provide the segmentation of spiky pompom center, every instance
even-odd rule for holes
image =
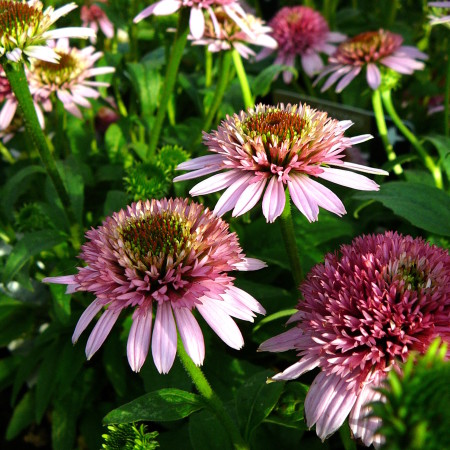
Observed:
[[[29,4],[10,0],[0,1],[0,41],[2,45],[6,46],[8,41],[20,41],[22,36],[33,34],[33,31],[37,29],[43,18],[42,8],[40,8],[41,4],[37,2],[37,6],[30,6]]]
[[[43,85],[62,86],[77,78],[85,69],[85,65],[80,57],[75,53],[74,49],[67,52],[60,49],[54,49],[60,58],[57,64],[37,59],[33,66],[33,74],[40,79]]]
[[[191,224],[176,213],[168,211],[131,219],[124,224],[120,232],[123,240],[124,246],[129,256],[133,259],[149,259],[164,256],[171,256],[175,259],[180,252],[185,249],[188,244],[191,234],[190,235]]]
[[[383,30],[378,31],[364,32],[340,44],[334,56],[337,61],[344,64],[362,65],[371,62],[375,62],[393,53],[402,45],[403,39],[400,35]]]

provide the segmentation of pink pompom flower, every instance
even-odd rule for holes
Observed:
[[[321,14],[311,8],[304,6],[295,6],[291,7],[284,7],[277,13],[269,23],[269,25],[272,29],[272,35],[278,44],[277,56],[274,63],[295,67],[295,60],[297,56],[300,57],[302,67],[306,74],[310,77],[319,72],[323,67],[323,63],[319,53],[332,54],[337,49],[333,44],[345,40],[346,36],[340,33],[334,32],[330,32],[327,22]],[[283,71],[283,79],[285,83],[290,83],[293,75],[290,71]],[[264,49],[258,56],[258,59],[262,59],[271,54],[273,50]]]
[[[264,342],[260,347],[261,351],[281,352],[292,349],[298,351],[299,361],[273,377],[273,381],[294,379],[319,366],[321,370],[313,382],[305,400],[305,414],[308,427],[316,426],[317,435],[323,440],[335,432],[349,415],[349,424],[354,436],[361,439],[365,445],[382,443],[376,432],[380,420],[366,417],[370,410],[367,404],[382,399],[377,389],[390,370],[400,371],[399,362],[404,362],[412,351],[424,354],[432,341],[439,335],[444,342],[450,343],[450,257],[447,251],[427,243],[423,239],[403,236],[395,232],[358,237],[349,245],[343,245],[338,253],[326,255],[325,262],[314,267],[300,288],[303,298],[297,306],[298,311],[287,322],[297,324],[293,328]]]
[[[90,335],[86,347],[86,355],[89,360],[104,342],[122,310],[133,307],[133,322],[128,336],[127,351],[129,364],[134,371],[139,371],[144,363],[151,344],[154,363],[160,373],[168,373],[174,361],[177,345],[177,330],[187,352],[197,366],[202,364],[205,352],[203,334],[193,313],[195,309],[223,341],[233,349],[240,349],[244,343],[239,329],[231,317],[253,322],[255,312],[264,314],[265,310],[251,295],[233,285],[233,278],[227,273],[234,270],[246,271],[264,268],[266,264],[259,260],[245,257],[239,244],[237,234],[229,232],[227,224],[201,205],[184,199],[162,199],[135,203],[105,220],[103,225],[86,233],[88,240],[83,246],[80,258],[87,263],[86,267],[79,268],[76,275],[45,278],[43,282],[68,284],[67,294],[77,291],[91,292],[97,297],[80,318],[72,338],[75,343],[80,335],[99,312],[105,309]],[[156,304],[156,316],[152,334],[152,313]]]
[[[339,93],[365,68],[367,82],[371,89],[375,90],[380,86],[382,79],[380,68],[386,67],[398,73],[410,75],[416,70],[422,70],[425,66],[421,60],[425,60],[429,57],[415,47],[402,45],[404,39],[398,34],[380,29],[381,30],[362,33],[341,43],[334,54],[329,57],[329,65],[324,68],[314,84],[317,84],[320,80],[329,75],[321,90],[325,91],[338,81],[335,91]]]
[[[233,20],[244,30],[248,32],[244,18],[247,15],[237,0],[160,0],[146,8],[134,18],[134,22],[136,23],[151,15],[168,15],[174,13],[183,7],[187,7],[191,9],[189,22],[191,35],[196,39],[200,39],[204,35],[205,29],[205,20],[204,11],[206,11],[210,17],[216,19],[213,7],[221,7],[226,14]]]
[[[107,38],[111,39],[114,35],[114,26],[102,8],[95,4],[89,4],[81,6],[81,16],[82,26],[90,28],[97,34],[99,27],[103,33]],[[96,36],[90,38],[91,43],[96,43]],[[96,0],[101,2],[106,4],[106,0]]]
[[[204,133],[204,142],[215,155],[203,156],[180,164],[176,169],[191,171],[175,178],[174,181],[182,181],[225,170],[195,185],[189,193],[194,196],[202,195],[226,189],[213,210],[218,217],[231,210],[233,217],[241,215],[253,208],[263,196],[262,211],[268,222],[272,222],[283,213],[285,205],[285,190],[287,186],[292,201],[310,222],[317,220],[320,206],[340,216],[346,213],[343,203],[331,190],[313,179],[322,179],[358,190],[378,190],[379,186],[369,178],[343,169],[355,170],[375,174],[389,175],[385,171],[343,161],[345,150],[356,144],[373,138],[368,134],[349,138],[343,134],[352,124],[351,120],[339,121],[329,118],[327,113],[315,110],[305,104],[268,106],[261,104],[228,118],[211,134]]]
[[[47,111],[51,110],[50,96],[53,92],[63,104],[66,110],[77,117],[82,118],[82,114],[78,106],[90,108],[89,98],[97,98],[101,95],[95,88],[101,86],[108,87],[109,83],[91,80],[90,78],[99,75],[111,73],[116,70],[112,67],[94,67],[95,63],[103,56],[103,52],[96,52],[94,47],[88,46],[80,50],[74,47],[70,47],[68,39],[65,38],[49,42],[49,46],[58,56],[58,63],[52,63],[33,59],[28,76],[31,92],[47,100],[44,106]]]

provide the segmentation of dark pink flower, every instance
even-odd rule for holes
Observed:
[[[280,64],[295,67],[295,58],[299,55],[303,69],[306,73],[310,77],[319,72],[323,67],[323,63],[319,53],[332,54],[337,48],[332,44],[345,40],[346,36],[340,33],[330,31],[327,23],[323,16],[318,12],[306,6],[295,6],[293,7],[285,7],[280,10],[268,24],[272,29],[272,35],[278,44],[277,57],[274,64]],[[283,76],[285,83],[290,83],[293,74],[289,71],[284,71]],[[258,55],[258,59],[262,59],[274,51],[269,49],[265,49]]]
[[[81,17],[82,25],[91,29],[97,34],[99,27],[103,33],[106,37],[111,39],[114,35],[114,26],[107,16],[105,12],[98,5],[94,4],[84,5],[81,8]],[[96,36],[94,36],[90,39],[92,43],[96,43]]]
[[[231,317],[252,321],[256,312],[264,314],[264,309],[253,297],[233,285],[233,279],[227,273],[234,270],[256,270],[266,266],[262,261],[245,257],[239,244],[237,234],[229,232],[227,224],[201,205],[184,199],[163,199],[135,203],[106,219],[103,225],[86,233],[88,240],[83,246],[80,257],[88,264],[78,269],[78,273],[74,275],[45,278],[43,282],[68,284],[67,294],[77,291],[91,292],[97,297],[80,318],[72,338],[75,343],[80,335],[99,312],[105,309],[90,335],[86,347],[87,359],[91,358],[104,342],[122,310],[133,307],[133,323],[128,337],[127,352],[129,364],[134,371],[139,371],[144,363],[151,343],[154,362],[160,373],[167,373],[172,366],[176,354],[178,330],[185,349],[196,365],[203,364],[205,350],[202,332],[192,311],[196,309],[221,339],[232,348],[239,349],[245,344],[238,327]],[[156,316],[152,334],[152,306],[156,304]]]
[[[352,433],[367,445],[380,443],[380,437],[375,433],[379,423],[366,417],[369,410],[368,404],[382,397],[376,389],[390,370],[399,370],[399,361],[404,362],[413,350],[424,354],[432,341],[439,335],[444,342],[450,342],[450,257],[447,251],[427,243],[421,239],[390,232],[383,234],[358,237],[349,245],[342,245],[340,253],[326,255],[324,264],[316,265],[300,288],[304,298],[297,306],[298,311],[287,323],[297,323],[294,328],[263,343],[259,350],[277,352],[295,349],[301,358],[295,364],[273,377],[274,380],[289,380],[317,367],[321,369],[311,386],[305,401],[305,413],[308,427],[316,426],[316,433],[324,440],[338,429],[348,415]]]
[[[421,70],[425,67],[422,61],[428,58],[426,54],[420,51],[415,47],[402,45],[403,39],[400,35],[380,29],[381,30],[362,33],[341,43],[334,54],[329,59],[329,65],[324,68],[316,80],[315,84],[326,76],[330,75],[320,91],[326,90],[339,80],[335,90],[340,93],[365,67],[367,83],[374,91],[381,85],[381,76],[380,67],[384,66],[401,74],[411,74],[416,70]]]

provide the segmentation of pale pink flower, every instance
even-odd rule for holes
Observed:
[[[312,178],[320,178],[358,190],[378,190],[379,186],[367,177],[342,169],[355,170],[375,174],[388,175],[385,171],[342,161],[346,150],[354,144],[371,139],[372,135],[363,135],[350,138],[344,136],[344,131],[352,125],[351,120],[339,121],[329,118],[327,113],[315,110],[305,104],[270,106],[259,104],[255,108],[226,119],[217,130],[210,134],[204,133],[204,142],[215,155],[203,156],[180,164],[176,170],[188,170],[192,172],[176,177],[174,181],[188,180],[226,169],[191,188],[190,194],[194,196],[206,194],[226,189],[216,205],[214,212],[218,217],[231,210],[233,217],[241,215],[253,208],[262,197],[262,211],[268,222],[273,222],[283,211],[285,204],[285,187],[289,189],[290,197],[299,210],[311,221],[317,220],[320,206],[340,216],[346,213],[344,205],[332,191]]]
[[[221,7],[213,8],[214,14],[208,17],[205,24],[205,30],[202,38],[197,39],[190,35],[188,39],[192,40],[194,45],[207,45],[210,52],[218,52],[235,48],[243,58],[248,58],[256,53],[245,44],[249,44],[272,48],[277,48],[277,43],[269,34],[271,28],[264,25],[262,20],[248,13],[242,18],[246,25],[246,31],[242,30],[240,26],[227,15]]]
[[[428,58],[426,54],[420,51],[415,47],[402,45],[403,39],[400,35],[380,29],[381,30],[362,33],[340,44],[335,53],[329,59],[329,65],[324,68],[314,84],[318,83],[324,77],[330,75],[320,91],[326,90],[339,80],[335,90],[340,93],[365,67],[367,82],[371,89],[375,90],[380,86],[382,79],[380,68],[384,66],[401,74],[411,74],[416,70],[421,70],[425,67],[422,61]]]
[[[215,16],[213,7],[222,7],[224,12],[241,27],[242,30],[249,31],[244,20],[246,14],[237,0],[160,0],[146,8],[134,18],[134,22],[136,23],[151,15],[168,15],[174,13],[183,7],[187,7],[191,9],[190,14],[190,33],[195,39],[199,39],[203,36],[205,29],[205,22],[204,11],[206,11],[211,18]]]
[[[144,363],[151,343],[154,362],[160,373],[167,373],[172,366],[176,353],[178,330],[185,349],[196,365],[203,364],[205,350],[202,332],[193,313],[195,309],[223,341],[233,349],[240,349],[244,343],[240,331],[232,317],[252,322],[256,312],[264,314],[264,309],[252,296],[233,285],[233,279],[227,273],[234,270],[247,271],[266,267],[262,261],[245,257],[239,244],[237,235],[229,232],[227,224],[201,205],[184,199],[163,199],[135,203],[106,219],[103,225],[86,233],[89,241],[83,245],[80,257],[87,263],[86,267],[79,268],[76,275],[46,278],[44,282],[68,284],[68,293],[79,291],[90,291],[97,297],[81,316],[74,332],[73,342],[77,341],[80,335],[99,312],[106,308],[90,335],[86,347],[86,353],[88,360],[100,348],[118,318],[121,311],[129,307],[133,308],[133,322],[129,334],[127,348],[128,361],[133,371],[139,371]],[[152,321],[153,305],[156,305],[156,316],[152,334]]]
[[[43,11],[43,3],[37,0],[2,0],[0,12],[0,59],[4,56],[10,61],[18,62],[28,58],[34,58],[56,63],[59,57],[47,44],[48,40],[66,37],[88,38],[96,35],[92,29],[80,27],[71,27],[52,30],[48,30],[57,20],[77,7],[76,3],[71,3],[57,9],[50,6]]]
[[[81,14],[82,26],[90,28],[97,34],[99,27],[105,36],[110,39],[114,36],[114,26],[105,13],[102,8],[95,4],[91,4],[87,5],[83,5],[81,8]],[[96,42],[96,36],[90,38],[92,44]]]
[[[443,24],[450,24],[450,14],[448,14],[450,11],[450,1],[439,1],[435,2],[429,2],[428,5],[433,8],[433,14],[429,15],[430,21],[430,25]],[[442,8],[446,11],[440,11],[436,8]],[[441,15],[445,13],[447,15]]]
[[[336,49],[333,44],[345,40],[346,36],[340,33],[334,32],[330,32],[327,22],[320,13],[306,6],[296,6],[292,7],[283,7],[268,24],[273,29],[272,35],[278,44],[277,56],[274,63],[294,67],[296,56],[300,57],[302,67],[306,74],[310,77],[319,72],[323,67],[323,63],[319,53],[332,54]],[[283,71],[283,79],[285,83],[290,83],[293,75],[291,71]],[[263,59],[273,51],[265,49],[258,55],[258,59]]]
[[[420,238],[399,235],[395,232],[358,237],[349,245],[343,245],[339,253],[325,255],[325,262],[314,267],[300,288],[304,298],[297,306],[298,311],[287,322],[297,324],[292,329],[266,341],[260,347],[261,351],[282,352],[293,348],[301,359],[281,373],[274,376],[274,380],[292,380],[317,367],[321,369],[312,384],[305,399],[305,414],[308,427],[316,426],[317,435],[323,440],[339,429],[348,415],[350,427],[355,438],[360,438],[365,445],[381,444],[381,437],[375,433],[380,424],[379,419],[366,417],[370,410],[367,404],[384,398],[376,391],[390,370],[400,371],[399,362],[405,362],[412,350],[424,354],[432,341],[439,336],[446,342],[450,343],[450,257],[447,251],[427,243]]]
[[[97,98],[101,95],[95,88],[100,86],[109,87],[107,82],[93,81],[89,78],[99,75],[115,72],[115,68],[107,66],[97,68],[93,66],[102,56],[103,52],[96,52],[94,47],[88,46],[80,50],[74,47],[70,47],[68,39],[65,38],[49,42],[49,46],[58,56],[58,63],[52,63],[40,60],[33,60],[29,73],[30,90],[37,95],[48,100],[53,92],[63,104],[65,109],[77,117],[82,118],[82,114],[78,106],[90,108],[89,98]],[[51,109],[51,103],[47,102],[46,110]]]

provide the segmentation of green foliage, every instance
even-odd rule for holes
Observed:
[[[435,340],[425,355],[421,356],[412,354],[403,367],[403,373],[400,377],[394,370],[390,372],[381,391],[386,398],[385,402],[380,401],[373,404],[373,416],[383,419],[382,424],[378,432],[385,437],[385,444],[381,447],[386,450],[400,450],[404,449],[417,450],[439,450],[450,447],[450,437],[448,432],[450,425],[450,412],[448,406],[450,402],[450,392],[449,388],[450,376],[450,362],[445,359],[447,345],[440,345],[440,340]]]
[[[105,441],[102,445],[102,448],[106,450],[153,450],[160,447],[158,441],[157,443],[158,432],[152,432],[150,433],[146,431],[146,426],[141,424],[139,428],[133,423],[131,424],[127,424],[109,425],[107,428],[109,433],[101,435]]]

